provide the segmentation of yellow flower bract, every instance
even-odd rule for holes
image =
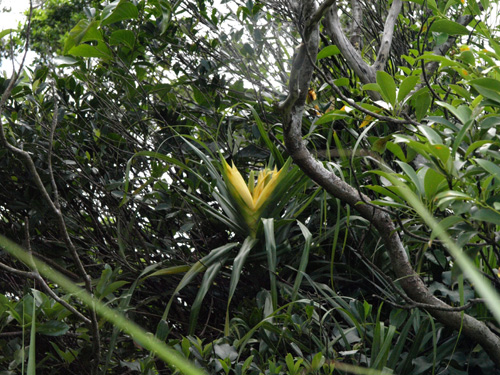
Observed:
[[[224,159],[223,166],[228,179],[233,188],[233,194],[238,194],[239,198],[243,201],[250,211],[255,212],[259,210],[264,204],[272,193],[276,186],[282,170],[277,171],[276,167],[272,170],[266,168],[258,172],[257,183],[255,184],[253,173],[250,174],[250,178],[247,185],[233,162],[231,167]]]

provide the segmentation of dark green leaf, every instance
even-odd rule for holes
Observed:
[[[121,0],[118,2],[116,1],[110,4],[105,7],[102,13],[101,20],[101,26],[105,26],[119,21],[130,19],[134,19],[138,17],[138,10],[136,6],[130,2],[125,0]]]
[[[468,35],[469,31],[466,27],[456,22],[449,20],[443,19],[434,22],[431,26],[429,31],[445,33],[452,35]]]
[[[70,327],[65,323],[61,321],[52,320],[44,323],[38,323],[37,326],[37,333],[42,334],[48,336],[61,336],[67,333]]]
[[[384,97],[385,101],[389,103],[394,107],[396,100],[396,85],[394,81],[393,77],[384,71],[377,71],[376,76],[377,83],[380,87],[383,98]]]
[[[337,46],[333,45],[331,45],[324,48],[318,53],[317,58],[318,60],[334,55],[340,54],[340,51]]]

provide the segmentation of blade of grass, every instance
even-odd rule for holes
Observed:
[[[33,295],[33,302],[32,317],[30,337],[30,341],[28,358],[27,371],[27,375],[36,375],[36,300]]]
[[[396,326],[390,325],[385,336],[386,337],[381,337],[383,343],[382,344],[379,351],[377,356],[372,366],[371,367],[379,369],[383,369],[387,364],[387,359],[389,355],[392,344],[392,340],[396,331]],[[379,323],[383,325],[383,321]]]
[[[0,235],[0,246],[10,254],[23,262],[31,268],[36,268],[39,273],[72,294],[90,308],[92,308],[105,320],[127,333],[135,340],[140,343],[146,349],[153,352],[166,363],[176,368],[182,373],[188,375],[206,375],[206,373],[184,358],[174,350],[168,347],[165,343],[148,333],[134,322],[126,318],[123,314],[116,311],[107,306],[93,297],[66,277],[38,259],[32,257],[23,249],[13,242]]]
[[[408,339],[409,331],[413,323],[414,316],[420,312],[414,311],[410,316],[404,326],[400,333],[397,341],[391,352],[386,366],[392,369],[395,369],[397,364],[401,359],[401,354],[403,350]]]
[[[118,309],[122,313],[127,311],[129,305],[133,294],[139,282],[142,282],[147,276],[143,278],[143,276],[149,273],[154,268],[151,266],[145,268],[127,291],[123,293]],[[110,363],[113,356],[114,351],[120,330],[115,326],[112,333],[109,343],[103,371],[101,373],[106,374]],[[189,268],[184,271],[185,273]]]

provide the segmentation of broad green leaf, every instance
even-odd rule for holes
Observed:
[[[439,10],[438,8],[435,0],[426,0],[428,1],[424,1],[431,10],[436,14],[440,11]]]
[[[440,221],[440,226],[443,230],[447,230],[454,225],[460,222],[463,222],[464,220],[465,219],[460,216],[456,215],[452,216],[447,217]],[[437,237],[436,236],[436,230],[431,231],[430,239],[432,240]]]
[[[481,129],[488,129],[500,125],[500,117],[498,116],[491,116],[489,117],[485,117],[479,124],[479,125]]]
[[[61,67],[70,66],[78,63],[78,60],[68,56],[57,56],[59,57],[55,57],[54,60],[53,60],[56,65],[56,66]]]
[[[112,54],[104,43],[98,43],[98,45],[94,46],[87,44],[81,44],[72,48],[68,52],[68,54],[79,57],[97,58],[106,59],[112,59]]]
[[[388,189],[379,185],[365,185],[365,187],[369,189],[378,193],[383,196],[388,197],[401,204],[405,202],[397,195]]]
[[[349,83],[349,79],[344,77],[345,78],[339,78],[334,80],[334,82],[337,86],[341,87],[342,86],[349,86],[350,82]]]
[[[490,140],[480,140],[482,141],[477,141],[472,144],[468,147],[464,156],[466,158],[478,148],[486,144],[491,144],[494,142]]]
[[[337,46],[333,45],[331,45],[324,48],[319,52],[317,56],[317,60],[328,57],[334,55],[340,54],[340,51]]]
[[[436,195],[435,200],[441,208],[446,206],[452,202],[456,200],[463,201],[471,201],[474,199],[468,195],[464,193],[452,190],[448,190],[440,193]]]
[[[418,128],[424,135],[427,139],[431,145],[436,144],[441,144],[443,143],[442,139],[438,133],[435,130],[428,126],[424,125],[419,125]]]
[[[450,156],[451,152],[448,146],[441,144],[435,144],[433,145],[429,145],[428,149],[429,149],[430,154],[431,153],[440,160],[444,167],[446,164]]]
[[[386,150],[386,146],[390,139],[392,139],[392,135],[389,136],[383,137],[382,137],[375,140],[372,145],[371,149],[381,154]]]
[[[409,76],[404,79],[400,85],[397,97],[398,102],[402,102],[406,97],[414,88],[419,79],[417,76]]]
[[[315,124],[318,125],[322,124],[329,123],[338,119],[347,118],[351,117],[344,112],[344,111],[337,110],[326,113],[319,118],[319,119],[315,121]]]
[[[123,286],[129,284],[129,282],[125,280],[118,280],[120,281],[116,281],[108,285],[104,288],[101,293],[101,298],[103,298],[114,292]]]
[[[427,92],[423,92],[416,96],[415,97],[414,104],[417,121],[421,121],[425,116],[431,103],[431,101],[430,94]]]
[[[397,143],[390,141],[386,143],[386,148],[391,152],[400,160],[404,162],[407,162],[407,159],[402,149]]]
[[[489,78],[480,78],[478,79],[474,79],[468,82],[470,84],[476,86],[483,87],[487,89],[492,90],[499,92],[500,92],[500,81],[495,79]]]
[[[449,59],[448,57],[437,55],[430,52],[426,53],[422,54],[424,55],[418,57],[417,59],[423,59],[429,61],[436,61],[441,63],[442,68],[450,66],[460,67],[465,68],[465,65],[457,61]]]
[[[377,71],[376,75],[376,79],[377,83],[380,87],[383,98],[394,107],[396,100],[396,85],[392,76],[384,71]]]
[[[138,17],[138,10],[136,6],[130,2],[125,0],[119,0],[121,1],[116,1],[106,6],[102,12],[101,21],[101,26],[105,26],[119,21],[130,19],[134,19]]]
[[[436,105],[437,104],[447,109],[460,120],[462,124],[466,124],[470,119],[472,114],[472,112],[469,107],[465,105],[461,105],[457,108],[450,104],[445,102],[440,101],[436,101]]]
[[[494,163],[488,160],[482,159],[475,159],[476,162],[485,170],[492,175],[498,180],[500,181],[500,167]]]
[[[468,98],[471,102],[473,99],[470,91],[459,85],[454,84],[450,84],[449,87],[456,93],[464,98]]]
[[[433,199],[437,192],[441,190],[441,188],[448,186],[446,179],[443,175],[431,168],[428,168],[425,174],[424,181],[424,186],[426,198],[430,201]]]
[[[495,104],[493,105],[499,106],[500,104],[500,94],[496,91],[488,89],[482,86],[474,85],[472,85],[482,96],[495,102]]]
[[[84,19],[79,21],[75,27],[69,32],[69,36],[66,40],[65,45],[63,50],[63,54],[66,55],[73,47],[77,46],[82,43],[90,41],[94,41],[101,42],[103,41],[101,32],[98,29],[98,21],[91,21]]]
[[[133,49],[135,42],[135,36],[133,32],[129,30],[116,30],[111,34],[110,39],[110,44],[112,45],[116,45],[123,44],[128,47],[128,48]]]
[[[434,22],[431,26],[429,30],[433,32],[439,32],[448,34],[453,35],[468,35],[469,31],[466,27],[453,21],[449,20],[441,19],[443,20],[438,20]]]
[[[414,184],[419,195],[422,196],[425,194],[424,185],[423,187],[422,182],[412,167],[408,164],[404,162],[400,161],[396,161],[396,162],[402,169],[409,178],[413,184]]]
[[[473,52],[469,50],[462,52],[459,57],[463,62],[473,67],[475,66],[475,58]]]
[[[451,129],[456,132],[458,132],[460,129],[454,124],[445,118],[440,116],[429,116],[424,119],[428,121],[429,121],[430,124],[428,125],[433,125],[431,124],[436,123],[444,125],[450,129]]]
[[[483,208],[484,209],[479,209],[471,212],[471,216],[474,220],[483,221],[497,225],[500,225],[500,215],[499,213],[492,210],[491,209]]]
[[[368,90],[375,91],[381,93],[382,91],[378,83],[369,83],[362,86],[362,89],[366,91]]]
[[[37,333],[42,334],[48,336],[61,336],[65,334],[66,334],[70,327],[65,323],[63,321],[51,320],[50,321],[39,324],[38,324],[36,329]]]
[[[474,123],[475,122],[471,119],[465,123],[456,136],[454,141],[453,143],[452,152],[453,156],[455,156],[457,151],[461,144],[463,139],[467,133]]]

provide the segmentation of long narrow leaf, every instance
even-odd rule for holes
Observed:
[[[249,236],[244,240],[242,245],[238,254],[234,260],[233,265],[230,282],[226,314],[225,327],[224,331],[226,336],[230,335],[229,334],[229,309],[232,298],[235,291],[240,278],[242,268],[250,252],[258,242],[257,240]]]
[[[28,357],[27,372],[28,375],[36,375],[36,299],[33,295],[33,304],[32,317],[30,337],[29,353]]]
[[[264,128],[263,122],[262,121],[259,116],[254,107],[248,104],[248,106],[250,109],[253,115],[257,125],[260,134],[269,150],[271,151],[274,157],[279,163],[279,168],[283,167],[284,161],[283,157],[281,154],[274,144],[273,144]]]
[[[89,294],[66,277],[38,259],[32,257],[18,245],[0,235],[0,246],[13,256],[20,260],[26,264],[36,268],[39,273],[72,294],[90,308],[92,308],[104,319],[128,334],[145,348],[155,353],[160,358],[177,369],[182,373],[188,375],[205,375],[204,371],[198,368],[164,343],[148,333],[134,322],[128,319],[121,313],[109,307]]]
[[[312,235],[306,226],[299,221],[297,222],[305,239],[304,247],[302,253],[301,259],[298,270],[297,275],[294,282],[292,294],[292,302],[297,298],[298,291],[302,282],[303,276],[306,270],[307,265],[309,260],[309,255],[312,239]],[[291,311],[289,308],[289,314]]]
[[[485,303],[498,323],[500,323],[500,296],[493,288],[491,283],[485,281],[483,277],[461,249],[456,245],[448,234],[411,190],[398,179],[388,175],[389,178],[393,185],[400,187],[400,193],[416,211],[429,227],[433,229],[440,240],[443,241],[455,261],[464,272],[480,295],[484,298]]]
[[[276,273],[276,246],[274,232],[274,219],[262,219],[264,229],[267,259],[268,259],[268,266],[270,278],[270,282],[272,301],[274,311],[277,309],[277,296]]]
[[[194,334],[199,313],[203,301],[208,291],[212,285],[214,279],[218,274],[223,264],[223,261],[212,264],[210,267],[208,267],[204,274],[199,290],[191,308],[190,318],[189,325],[189,333],[190,335]]]
[[[233,248],[239,244],[237,243],[230,243],[213,250],[206,256],[194,264],[181,280],[176,288],[173,293],[162,316],[162,321],[166,321],[171,305],[175,298],[178,292],[181,290],[194,279],[199,272],[204,271],[208,267],[217,262]],[[156,332],[160,339],[165,339],[160,333],[160,326]]]

